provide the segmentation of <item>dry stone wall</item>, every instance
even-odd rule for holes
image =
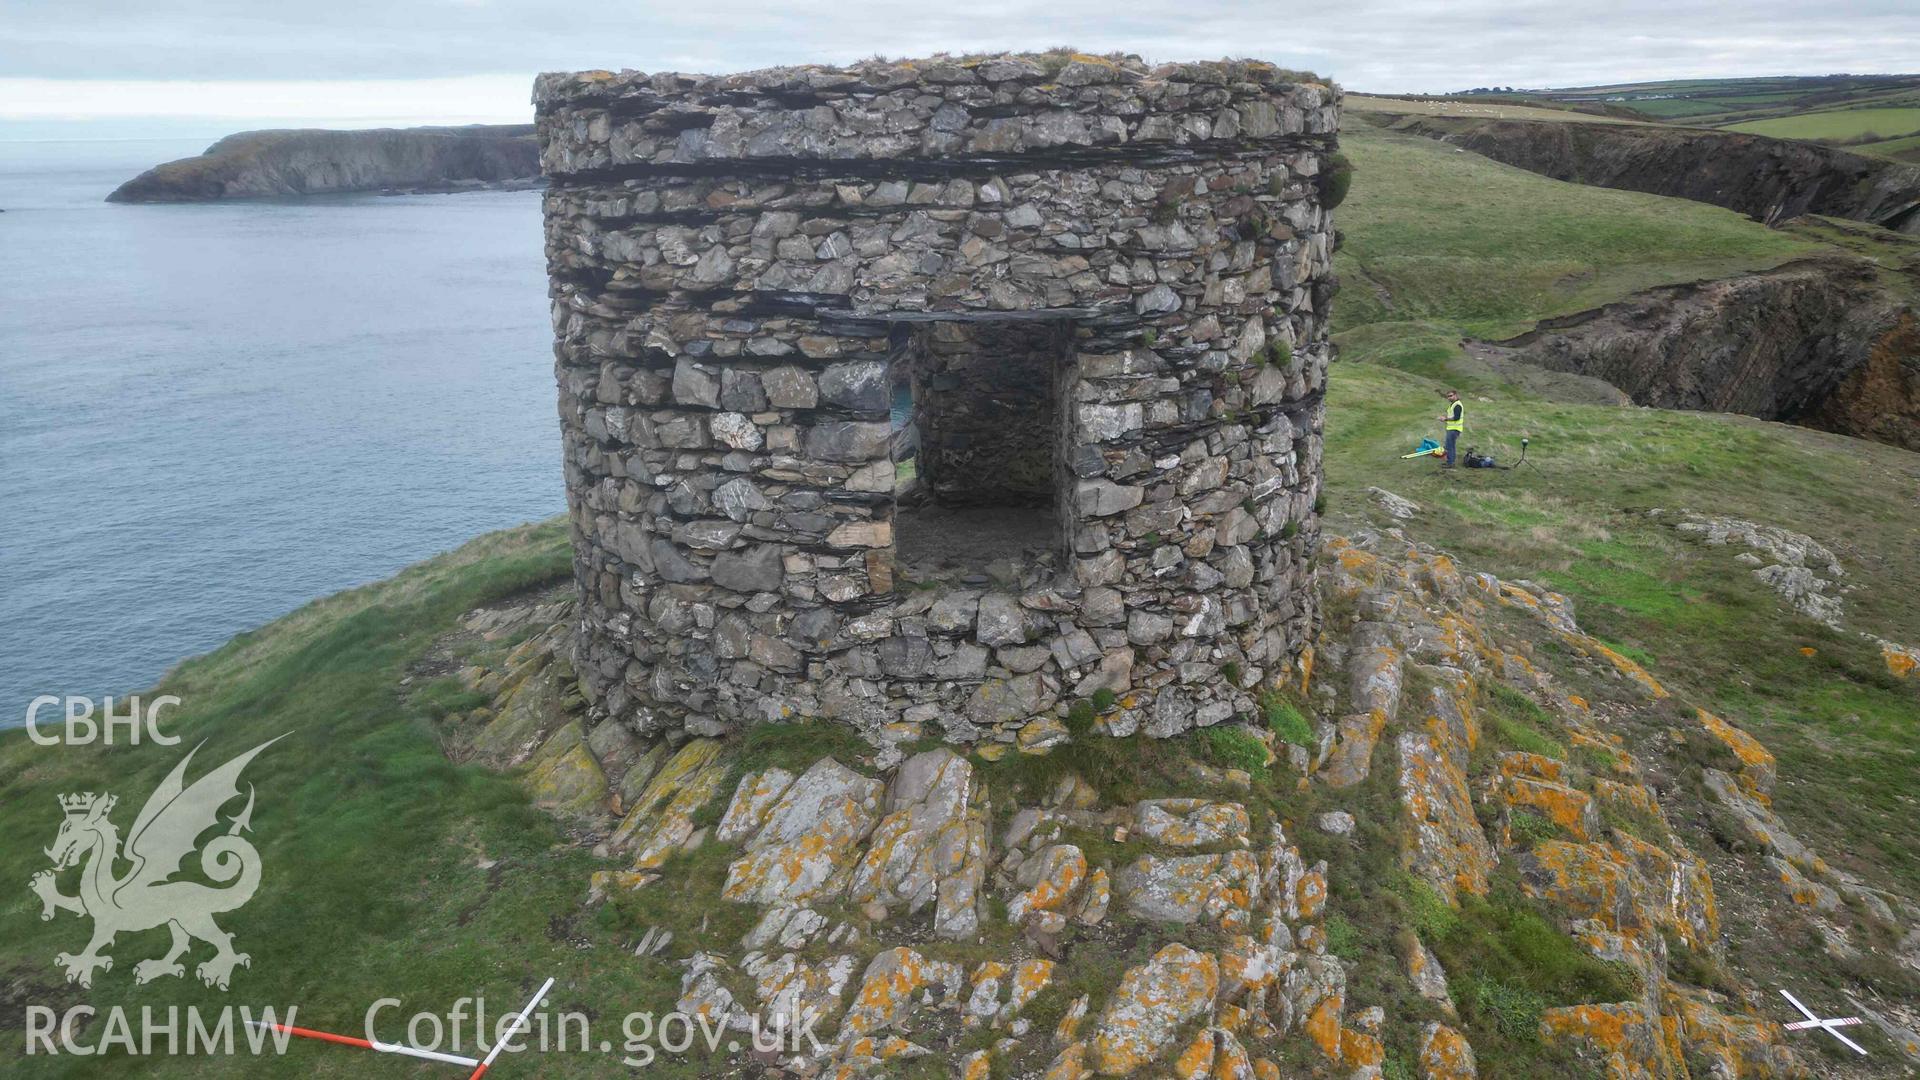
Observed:
[[[561,417],[580,597],[577,666],[595,707],[642,731],[712,733],[770,718],[824,718],[853,723],[877,741],[929,736],[1046,745],[1072,698],[1110,688],[1121,701],[1108,726],[1167,735],[1253,711],[1253,694],[1293,663],[1314,630],[1309,564],[1316,549],[1333,228],[1320,199],[1321,175],[1337,143],[1338,91],[1256,62],[1145,66],[1137,61],[1054,55],[787,68],[720,77],[607,72],[543,75],[536,84]],[[1052,476],[1058,556],[931,588],[897,580],[895,463],[888,404],[902,364],[933,354],[942,373],[976,372],[953,355],[969,342],[1028,342],[1015,360],[1031,374],[948,412],[1006,406],[1001,445],[973,458],[1009,475],[982,478],[973,493],[1039,499],[1037,476]],[[915,407],[949,392],[979,384],[973,376],[928,380]]]

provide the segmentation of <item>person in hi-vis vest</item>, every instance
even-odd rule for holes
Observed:
[[[1445,425],[1445,458],[1443,467],[1449,468],[1455,467],[1457,442],[1464,429],[1464,408],[1458,390],[1450,390],[1443,392],[1449,403],[1446,414],[1441,417]]]

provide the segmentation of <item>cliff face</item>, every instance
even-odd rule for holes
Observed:
[[[536,184],[539,176],[538,151],[531,125],[477,125],[473,126],[342,131],[320,130],[268,130],[238,133],[220,140],[199,156],[162,164],[127,182],[107,197],[112,202],[180,202],[240,198],[413,189],[448,191]]]
[[[1649,126],[1408,116],[1391,123],[1392,129],[1444,141],[1511,165],[1561,180],[1697,200],[1732,209],[1769,224],[1810,213],[1858,220],[1909,233],[1920,233],[1920,168],[1867,157],[1819,145],[1744,134]]]
[[[1911,313],[1881,288],[1870,265],[1845,259],[1802,260],[1764,273],[1649,290],[1604,307],[1541,323],[1533,331],[1502,344],[1515,350],[1512,358],[1543,367],[1602,379],[1627,393],[1638,404],[1665,408],[1733,412],[1798,423],[1920,450],[1920,340]]]

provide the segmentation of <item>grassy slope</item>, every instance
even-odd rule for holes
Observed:
[[[610,913],[591,925],[551,925],[552,913],[576,910],[587,873],[600,864],[532,808],[511,778],[447,763],[432,730],[428,694],[404,697],[400,680],[419,653],[468,609],[569,572],[564,528],[551,524],[492,534],[385,582],[325,599],[177,669],[158,689],[184,699],[165,728],[184,737],[182,747],[43,748],[9,732],[0,750],[0,833],[23,839],[0,848],[0,881],[15,883],[0,900],[0,1016],[8,1031],[8,1076],[438,1076],[447,1069],[301,1043],[284,1059],[17,1058],[23,1005],[298,1006],[305,1023],[358,1034],[364,1009],[381,995],[404,999],[401,1017],[421,1008],[442,1011],[461,995],[484,994],[497,1011],[512,1008],[547,973],[561,978],[554,1000],[562,1008],[630,1002],[660,1009],[678,974],[615,953],[633,933]],[[223,919],[252,960],[227,994],[203,989],[193,977],[134,987],[132,964],[165,951],[164,930],[124,936],[111,951],[118,963],[85,993],[63,983],[52,955],[84,947],[88,928],[70,914],[42,924],[39,903],[25,888],[60,820],[54,796],[79,789],[121,793],[116,820],[125,830],[143,799],[186,749],[205,739],[193,776],[281,732],[292,734],[253,762],[245,779],[258,787],[253,839],[262,852],[263,884],[251,904]],[[617,1075],[623,1070],[598,1054],[545,1059],[541,1076]]]
[[[1342,141],[1361,178],[1337,219],[1346,238],[1340,261],[1344,286],[1334,316],[1350,356],[1451,348],[1449,341],[1462,335],[1497,338],[1524,331],[1540,318],[1590,308],[1644,287],[1760,269],[1819,250],[1800,238],[1759,228],[1736,212],[1649,195],[1560,183],[1427,140],[1353,123]]]
[[[1557,183],[1433,143],[1358,132],[1348,142],[1360,172],[1338,222],[1346,235],[1337,321],[1344,359],[1331,383],[1326,464],[1334,514],[1361,516],[1370,484],[1386,487],[1425,505],[1416,535],[1454,551],[1470,566],[1545,581],[1574,597],[1588,629],[1652,660],[1660,677],[1753,728],[1781,758],[1781,808],[1836,864],[1895,876],[1909,893],[1920,892],[1920,844],[1908,824],[1919,809],[1914,686],[1890,678],[1874,648],[1788,612],[1725,550],[1692,546],[1643,516],[1646,509],[1687,507],[1801,530],[1836,548],[1854,577],[1848,601],[1853,626],[1904,641],[1920,640],[1911,598],[1920,594],[1920,456],[1873,444],[1740,417],[1547,403],[1527,397],[1466,359],[1456,343],[1462,334],[1505,333],[1526,320],[1610,300],[1637,287],[1760,266],[1825,246],[1701,204]],[[1470,402],[1469,439],[1511,461],[1520,435],[1530,435],[1542,471],[1435,473],[1430,465],[1396,459],[1422,437],[1436,435],[1437,387],[1464,385]]]

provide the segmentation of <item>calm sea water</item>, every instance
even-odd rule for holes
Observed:
[[[35,694],[103,696],[147,688],[171,664],[338,589],[372,581],[486,531],[550,516],[563,508],[537,192],[381,198],[375,196],[177,206],[119,206],[100,201],[117,184],[154,163],[200,151],[202,142],[146,141],[113,143],[0,143],[0,511],[0,726],[17,725]]]

